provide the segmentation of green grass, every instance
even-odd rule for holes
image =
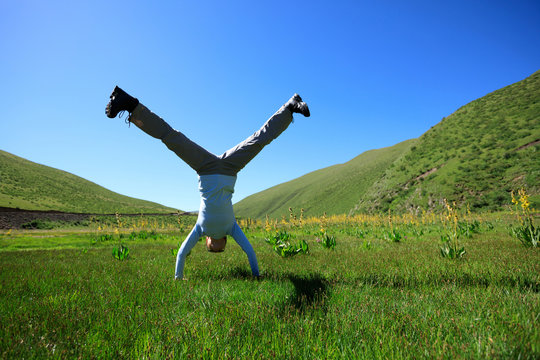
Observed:
[[[123,239],[92,243],[96,229],[3,232],[0,239],[0,356],[4,358],[74,357],[91,358],[367,358],[513,358],[532,359],[540,357],[539,249],[526,248],[509,235],[508,222],[494,216],[490,223],[483,221],[471,237],[461,236],[460,241],[467,251],[465,259],[451,260],[439,256],[440,236],[446,229],[439,224],[413,225],[393,224],[393,230],[403,235],[400,242],[385,240],[389,224],[337,224],[328,226],[326,230],[338,240],[335,250],[324,249],[315,239],[319,226],[283,227],[297,240],[304,239],[310,244],[310,254],[281,259],[263,239],[267,234],[258,226],[245,230],[255,248],[264,278],[258,281],[251,278],[246,256],[234,242],[228,243],[225,253],[209,254],[201,243],[196,246],[186,262],[187,281],[173,281],[175,257],[171,252],[188,232],[164,233],[157,239],[129,239],[127,229]],[[120,241],[130,249],[130,259],[123,261],[113,259],[112,250]],[[70,244],[71,248],[55,249]]]
[[[530,195],[534,207],[540,207],[540,164],[538,160],[539,144],[523,147],[540,139],[540,70],[528,78],[491,93],[464,106],[443,119],[420,137],[391,147],[366,152],[346,163],[325,168],[250,196],[234,205],[236,213],[242,217],[263,218],[267,213],[271,218],[287,217],[289,206],[298,211],[304,207],[307,216],[318,216],[325,212],[329,214],[347,214],[394,211],[401,212],[422,209],[441,210],[443,198],[461,205],[468,203],[473,211],[500,210],[510,202],[510,191],[524,187]]]
[[[0,206],[33,210],[54,210],[67,212],[90,213],[113,213],[117,212],[124,213],[171,213],[177,210],[152,202],[133,198],[115,193],[87,180],[66,172],[29,161],[4,151],[0,151]]]

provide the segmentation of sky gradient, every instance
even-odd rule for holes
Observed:
[[[121,194],[152,201],[184,210],[197,210],[199,203],[196,173],[159,142],[119,119],[108,119],[103,112],[111,90],[118,84],[181,132],[215,154],[221,154],[257,130],[295,91],[310,105],[311,118],[296,116],[293,124],[240,172],[233,201],[315,170],[349,160],[367,150],[389,146],[420,135],[464,104],[526,77],[540,69],[540,1],[270,1],[166,1],[154,2],[132,1],[17,1],[0,2],[0,99],[4,113],[0,121],[0,149],[32,161],[68,171]]]

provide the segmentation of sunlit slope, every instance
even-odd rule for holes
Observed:
[[[302,207],[308,215],[333,214],[352,214],[360,212],[385,212],[390,209],[398,212],[440,209],[445,198],[461,207],[469,206],[471,210],[497,210],[509,205],[511,189],[525,188],[531,196],[533,206],[539,206],[540,178],[540,71],[521,81],[503,88],[465,105],[433,127],[419,138],[407,141],[388,148],[366,152],[347,163],[322,169],[248,197],[235,205],[236,214],[243,217],[261,218],[268,214],[271,218],[289,214],[287,208],[291,207],[297,212]]]
[[[385,211],[390,208],[399,211],[426,209],[441,207],[444,198],[463,207],[470,206],[471,210],[484,209],[497,210],[510,203],[509,191],[524,187],[532,196],[533,203],[538,204],[540,181],[540,157],[538,140],[540,140],[540,70],[526,79],[493,92],[462,107],[421,136],[416,144],[401,158],[395,162],[356,205],[353,211]]]
[[[368,151],[345,163],[332,166],[312,172],[294,180],[276,186],[246,198],[235,204],[235,213],[241,217],[263,217],[267,214],[271,217],[277,218],[283,215],[289,216],[289,206],[298,214],[303,207],[306,216],[316,216],[324,213],[331,214],[347,213],[373,184],[377,180],[383,175],[385,170],[407,149],[414,144],[416,140],[409,140],[391,147]]]
[[[56,210],[68,212],[93,213],[112,213],[116,212],[123,213],[164,213],[176,210],[156,203],[137,199],[118,194],[89,181],[72,174],[27,160],[4,151],[0,151],[0,206],[33,210]]]

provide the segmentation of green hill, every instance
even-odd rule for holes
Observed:
[[[87,180],[66,172],[43,165],[37,164],[4,151],[0,151],[0,206],[33,210],[55,210],[67,212],[92,213],[169,213],[177,210],[151,202],[133,198],[115,193]]]
[[[301,177],[250,196],[235,204],[235,211],[238,216],[244,217],[261,218],[267,214],[274,219],[289,214],[289,206],[298,212],[302,207],[307,215],[321,215],[325,212],[332,214],[346,213],[353,208],[360,197],[364,196],[366,191],[383,175],[385,170],[407,149],[414,144],[417,140],[409,140],[387,148],[368,151],[345,163],[332,166],[312,172]]]
[[[444,198],[462,205],[469,204],[472,210],[489,209],[499,209],[510,202],[510,190],[524,187],[529,193],[535,206],[540,202],[540,162],[538,153],[540,140],[540,70],[526,79],[489,94],[462,107],[418,138],[387,148],[369,151],[344,164],[328,167],[253,195],[235,204],[237,216],[250,217],[261,217],[267,214],[272,217],[287,215],[289,206],[295,209],[304,208],[307,215],[320,215],[325,211],[329,214],[368,212],[383,212],[391,209],[398,212],[440,208]]]

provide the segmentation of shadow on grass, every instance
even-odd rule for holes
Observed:
[[[403,289],[401,288],[415,289],[425,287],[440,287],[452,285],[464,288],[486,288],[492,286],[506,288],[517,289],[521,292],[532,292],[536,293],[540,292],[540,283],[529,274],[519,274],[515,276],[499,275],[474,274],[466,273],[456,274],[450,273],[442,274],[436,273],[420,276],[405,276],[397,274],[384,274],[370,273],[368,274],[359,274],[358,276],[345,280],[340,280],[341,283],[359,286],[368,286],[376,288],[390,288]]]
[[[320,310],[325,311],[327,307],[327,300],[329,299],[331,287],[329,281],[318,274],[312,274],[299,276],[294,274],[280,275],[269,273],[264,274],[259,280],[253,277],[250,270],[244,267],[237,266],[231,269],[225,273],[221,274],[215,274],[215,279],[242,279],[276,282],[290,281],[294,287],[294,292],[283,301],[281,307],[283,317],[293,310],[304,313],[307,310]]]
[[[283,308],[286,313],[291,307],[302,313],[308,310],[319,310],[326,311],[327,305],[327,301],[330,296],[330,286],[327,280],[317,274],[305,276],[299,276],[290,274],[286,277],[294,286],[294,293],[286,300]]]
[[[421,276],[383,273],[360,273],[348,278],[332,279],[326,279],[317,274],[298,275],[289,273],[282,273],[270,271],[263,273],[263,277],[259,279],[253,277],[248,267],[237,266],[224,271],[205,273],[203,277],[208,279],[219,280],[233,279],[277,282],[290,281],[294,286],[294,293],[289,297],[284,305],[289,305],[299,309],[315,305],[328,297],[328,293],[332,286],[338,283],[346,285],[361,286],[367,286],[375,288],[414,289],[426,287],[442,287],[451,285],[465,288],[486,287],[493,286],[513,289],[517,289],[521,292],[540,293],[540,283],[531,274],[518,274],[514,276],[491,274],[492,275],[463,273],[439,273],[425,274]]]
[[[231,271],[227,274],[227,278],[240,279],[254,279],[254,277],[251,272],[251,271],[246,268],[245,268],[238,266],[230,270]]]

